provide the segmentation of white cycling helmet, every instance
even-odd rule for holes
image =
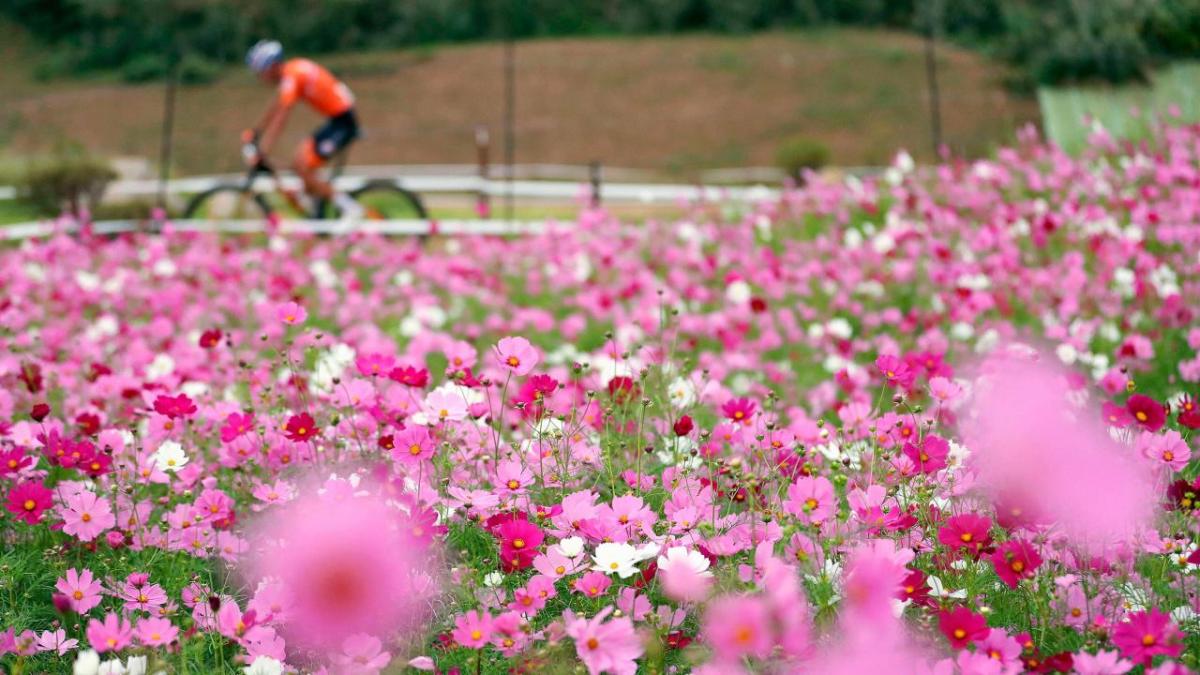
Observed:
[[[282,60],[283,56],[283,48],[279,41],[272,40],[260,40],[248,50],[246,57],[246,63],[250,69],[256,73],[261,73],[274,64]]]

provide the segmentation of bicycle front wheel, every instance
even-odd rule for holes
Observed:
[[[273,209],[261,194],[247,191],[240,185],[218,185],[194,196],[185,208],[184,215],[185,219],[210,220],[248,220],[265,219],[273,213]]]
[[[391,219],[412,219],[425,220],[429,216],[419,196],[391,180],[373,180],[349,194],[365,209],[367,218],[376,220]]]

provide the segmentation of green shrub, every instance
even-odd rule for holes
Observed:
[[[179,62],[178,71],[179,82],[184,85],[194,85],[211,83],[217,79],[221,71],[221,66],[203,57],[192,54],[188,54]]]
[[[123,80],[130,83],[144,83],[162,79],[166,77],[168,70],[166,59],[161,55],[155,54],[140,54],[129,61],[120,69],[120,75]]]
[[[827,146],[815,140],[805,137],[793,137],[784,141],[777,150],[776,157],[777,166],[789,176],[797,180],[801,180],[804,170],[817,170],[827,165],[830,159],[830,152]]]
[[[45,216],[56,216],[63,212],[78,214],[84,209],[91,209],[99,204],[109,183],[117,177],[117,173],[106,161],[78,152],[61,153],[50,159],[35,162],[28,166],[18,186],[19,197]]]

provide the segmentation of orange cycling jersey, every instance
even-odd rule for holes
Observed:
[[[296,58],[283,62],[279,91],[279,103],[286,108],[292,106],[298,99],[302,99],[324,116],[333,117],[340,115],[351,109],[354,104],[354,98],[348,87],[320,65],[308,59]]]

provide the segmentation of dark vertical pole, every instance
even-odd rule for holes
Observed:
[[[598,161],[592,161],[589,165],[589,174],[591,190],[590,200],[593,208],[600,206],[602,197],[601,191],[602,189],[602,164]]]
[[[481,184],[485,184],[489,177],[490,149],[490,135],[486,126],[479,123],[475,129],[475,141],[477,153],[477,171]],[[488,191],[482,186],[477,195],[476,206],[477,215],[481,218],[490,218],[490,203]]]
[[[505,215],[507,221],[512,222],[514,215],[514,194],[513,190],[515,155],[515,108],[516,102],[515,79],[515,53],[513,17],[510,4],[510,14],[508,24],[508,33],[504,50],[505,106],[505,154],[506,176]]]
[[[925,50],[925,60],[931,121],[931,129],[934,157],[935,161],[940,155],[942,144],[942,126],[940,106],[940,94],[938,80],[936,57],[936,34],[937,28],[940,23],[940,0],[925,0],[926,13]]]
[[[168,56],[167,80],[166,84],[163,120],[160,143],[160,164],[157,206],[165,215],[167,204],[167,185],[170,175],[173,146],[173,130],[175,111],[175,104],[177,89],[179,57],[173,49]]]

